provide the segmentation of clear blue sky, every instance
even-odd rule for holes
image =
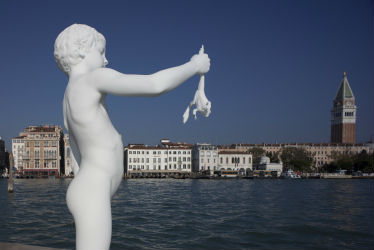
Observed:
[[[358,108],[357,131],[357,142],[366,142],[373,134],[373,96],[374,92],[373,65],[373,4],[371,0],[281,0],[215,1],[79,1],[14,1],[6,0],[0,2],[0,43],[2,50],[0,64],[0,99],[1,103],[0,134],[9,150],[12,138],[29,125],[56,124],[63,126],[62,111],[62,99],[68,78],[56,66],[53,56],[53,45],[58,34],[66,27],[74,23],[83,23],[94,27],[106,37],[108,66],[124,73],[150,74],[165,68],[185,63],[204,43],[211,60],[211,70],[206,76],[206,94],[212,103],[212,115],[208,118],[190,119],[186,125],[182,124],[182,115],[187,105],[192,99],[199,80],[196,76],[177,89],[158,98],[127,98],[111,96],[107,99],[109,112],[114,125],[123,136],[125,145],[129,143],[157,144],[160,138],[169,138],[174,141],[199,142],[208,142],[216,144],[278,142],[328,142],[330,137],[330,109],[344,72],[348,71],[348,79],[355,95]]]

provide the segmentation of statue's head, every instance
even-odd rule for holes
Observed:
[[[55,42],[54,49],[54,54],[55,60],[59,68],[65,73],[69,75],[72,66],[79,64],[91,50],[95,47],[104,51],[106,42],[104,36],[93,28],[87,25],[81,24],[73,24],[61,32],[58,36]]]

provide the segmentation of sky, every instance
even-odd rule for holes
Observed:
[[[187,123],[183,124],[182,115],[195,93],[199,80],[198,76],[191,78],[178,88],[164,95],[154,98],[107,96],[107,106],[113,125],[122,134],[124,146],[130,143],[158,144],[160,139],[168,138],[173,141],[193,143],[202,142],[217,144],[246,143],[330,142],[330,114],[333,100],[346,70],[357,104],[356,142],[366,142],[374,136],[374,79],[373,2],[369,0],[241,0],[169,1],[165,0],[133,1],[21,1],[1,0],[0,5],[0,45],[2,49],[0,64],[0,135],[5,141],[7,149],[11,149],[11,139],[29,125],[56,124],[63,127],[62,100],[68,80],[67,76],[58,69],[53,56],[55,39],[62,30],[74,23],[88,24],[96,29],[106,37],[106,56],[109,62],[107,66],[123,73],[134,74],[151,74],[166,68],[184,64],[205,44],[205,51],[211,59],[211,68],[205,79],[205,92],[212,105],[212,114],[207,118],[200,116],[195,121],[191,114]]]

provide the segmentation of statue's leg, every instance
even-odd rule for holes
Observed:
[[[73,215],[76,229],[76,250],[108,250],[110,246],[112,226],[110,196],[110,181],[105,173],[88,172],[94,169],[81,168],[81,170],[70,185],[67,194],[67,202],[69,209]]]

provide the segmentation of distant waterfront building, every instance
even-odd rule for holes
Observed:
[[[347,74],[345,72],[339,88],[335,98],[333,102],[333,107],[331,111],[331,143],[346,143],[353,144],[355,143],[356,127],[356,114],[357,108],[355,104],[355,98],[353,94],[352,90],[347,79]]]
[[[191,153],[192,149],[192,145],[184,143],[173,143],[168,140],[161,140],[161,145],[149,146],[142,144],[129,144],[125,149],[125,174],[130,177],[141,176],[183,175],[189,175],[192,171],[192,157]]]
[[[69,139],[69,134],[65,134],[64,137],[64,161],[65,175],[68,176],[73,174],[72,165],[72,154]]]
[[[257,170],[264,171],[275,171],[277,172],[277,176],[278,178],[281,174],[283,170],[283,166],[282,162],[278,163],[272,163],[270,162],[270,158],[266,156],[262,156],[259,163],[257,167]]]
[[[285,143],[283,144],[234,144],[229,146],[232,150],[236,149],[243,150],[249,150],[253,148],[261,148],[267,153],[276,154],[276,153],[280,154],[284,148],[291,147],[300,148],[305,150],[310,153],[313,159],[314,167],[318,168],[333,161],[336,154],[359,154],[364,150],[369,154],[373,152],[373,148],[366,144],[342,144],[320,143]]]
[[[197,144],[193,146],[192,155],[193,162],[192,163],[193,168],[193,172],[198,172],[209,171],[212,176],[214,172],[214,171],[219,169],[218,168],[218,147],[210,144],[198,143]]]
[[[23,165],[22,174],[30,176],[56,176],[65,174],[64,167],[64,160],[63,131],[59,126],[42,125],[44,126],[30,126],[24,129],[24,131],[19,135],[24,136],[24,144]]]
[[[16,172],[22,172],[23,170],[23,163],[24,145],[24,137],[26,136],[21,135],[12,139],[12,152],[13,154],[14,166],[16,170]]]
[[[0,170],[2,170],[6,168],[6,162],[5,157],[6,159],[5,147],[5,143],[0,136]]]
[[[247,152],[240,150],[224,150],[220,149],[218,152],[218,159],[219,157],[218,166],[218,170],[233,170],[245,172],[253,169],[252,155],[248,152]]]

